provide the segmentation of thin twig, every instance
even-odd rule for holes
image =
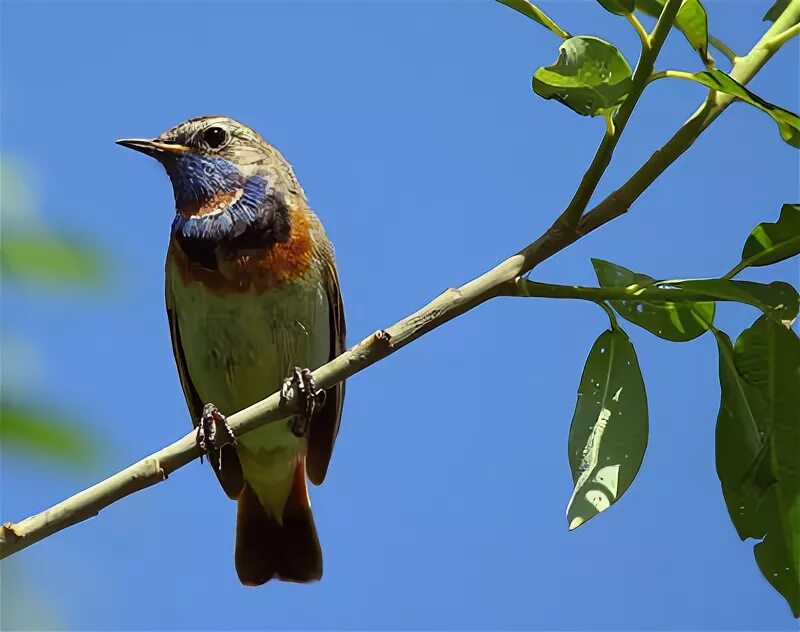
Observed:
[[[713,100],[709,100],[621,187],[584,216],[575,229],[566,229],[559,220],[537,240],[484,274],[457,289],[448,290],[421,309],[385,330],[379,330],[330,362],[313,372],[313,376],[320,388],[325,389],[350,377],[459,315],[496,296],[510,293],[520,276],[585,235],[626,212],[635,199],[679,156],[691,146],[698,136],[732,101],[718,94]],[[6,522],[0,530],[0,559],[7,557],[59,531],[96,515],[99,511],[130,494],[165,480],[169,474],[200,456],[193,431],[174,443],[93,486],[42,512],[14,524]],[[293,394],[284,399],[277,392],[267,398],[229,417],[230,428],[238,436],[268,423],[287,418],[297,410]],[[800,18],[800,0],[791,0],[790,5],[749,54],[733,67],[732,75],[742,84],[752,78],[775,51],[764,48],[763,42],[783,32]]]
[[[709,34],[708,39],[710,45],[712,46],[728,58],[729,61],[733,64],[737,62],[739,58],[734,51],[721,40],[712,35]]]

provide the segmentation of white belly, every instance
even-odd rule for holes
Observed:
[[[176,273],[171,279],[180,335],[190,379],[203,403],[213,402],[226,416],[235,413],[278,390],[294,366],[314,369],[328,361],[330,351],[329,313],[327,297],[320,283],[301,282],[259,294],[251,292],[218,297],[196,282],[185,285]],[[251,483],[264,504],[272,506],[274,515],[279,515],[289,490],[296,460],[303,447],[301,440],[293,435],[285,421],[271,423],[240,438],[238,450],[246,479]]]

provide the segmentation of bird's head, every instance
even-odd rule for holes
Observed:
[[[216,116],[191,119],[172,128],[153,139],[120,139],[117,143],[155,158],[164,166],[172,182],[177,210],[186,215],[192,215],[192,206],[201,207],[215,198],[240,195],[248,179],[256,175],[268,182],[269,186],[285,194],[303,194],[291,168],[282,155],[255,131],[231,118]]]
[[[176,209],[173,232],[185,239],[226,242],[241,238],[247,233],[249,243],[254,239],[284,241],[289,233],[287,204],[298,198],[304,198],[304,194],[290,166],[279,152],[252,129],[230,118],[217,116],[191,119],[172,128],[153,139],[120,139],[117,143],[155,158],[163,165],[172,182]]]

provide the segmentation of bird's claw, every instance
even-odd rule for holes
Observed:
[[[281,391],[284,399],[288,399],[292,393],[298,398],[302,411],[293,417],[289,424],[294,435],[298,437],[304,437],[308,430],[309,423],[315,412],[325,404],[326,392],[321,389],[317,389],[310,370],[301,368],[295,366],[290,377],[285,380]]]
[[[219,450],[218,469],[222,471],[222,447],[226,445],[236,445],[236,438],[225,417],[213,403],[207,403],[204,407],[197,429],[196,438],[197,445],[201,451],[201,462],[204,454],[209,454],[213,450]]]

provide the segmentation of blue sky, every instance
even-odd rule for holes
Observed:
[[[558,39],[522,16],[491,2],[436,2],[60,3],[2,2],[2,153],[26,172],[40,212],[57,228],[95,240],[109,253],[114,285],[107,295],[62,296],[4,295],[4,325],[32,339],[41,352],[41,384],[51,401],[73,408],[104,445],[95,467],[76,472],[4,452],[2,520],[18,519],[42,509],[178,438],[190,428],[171,355],[163,302],[163,261],[172,213],[170,184],[156,163],[113,144],[118,137],[151,136],[193,115],[228,114],[256,128],[287,156],[336,244],[351,343],[415,310],[445,288],[469,280],[537,236],[568,201],[603,132],[603,120],[583,118],[530,92],[530,74],[557,58]],[[341,432],[327,481],[311,493],[325,557],[325,579],[311,587],[276,583],[254,590],[238,584],[233,565],[234,505],[223,495],[207,465],[191,464],[157,487],[140,493],[18,555],[4,567],[4,589],[12,627],[51,625],[73,629],[798,629],[787,608],[756,570],[751,543],[741,544],[727,518],[714,468],[713,443],[718,400],[715,342],[708,336],[687,344],[666,343],[628,324],[647,384],[651,427],[648,453],[635,484],[615,507],[570,534],[563,514],[571,489],[565,442],[585,355],[608,321],[599,308],[583,303],[504,299],[484,305],[350,380]],[[774,221],[782,203],[798,199],[798,152],[781,142],[772,120],[744,104],[735,104],[626,215],[538,268],[536,280],[593,285],[590,257],[601,257],[660,278],[722,275],[737,261],[744,238],[758,221]],[[697,107],[704,89],[687,82],[659,81],[646,90],[599,192],[618,184]],[[541,3],[569,32],[605,36],[634,61],[639,47],[630,25],[591,2]],[[742,53],[759,38],[767,2],[708,2],[712,31]],[[798,110],[798,45],[793,41],[751,85],[771,101]],[[688,45],[677,32],[670,37],[660,68],[698,69]],[[719,322],[734,335],[756,316],[747,307],[723,306]],[[796,263],[787,262],[742,278],[798,282]]]

